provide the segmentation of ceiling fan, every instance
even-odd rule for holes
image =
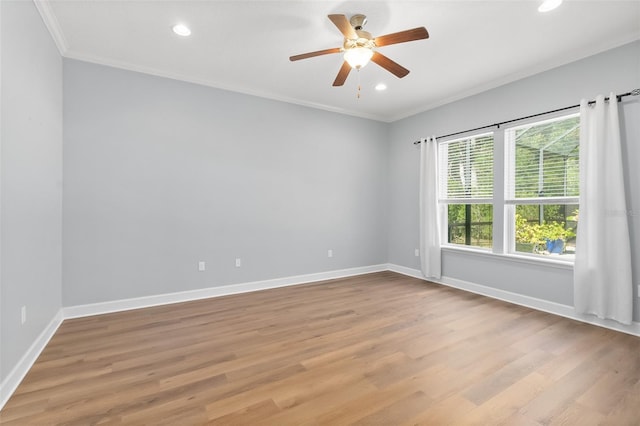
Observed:
[[[401,79],[410,71],[374,49],[379,47],[423,39],[427,39],[429,35],[425,27],[421,27],[381,36],[374,38],[369,32],[362,30],[367,22],[366,15],[358,14],[352,16],[350,20],[343,14],[333,14],[327,16],[344,36],[343,46],[291,56],[289,61],[294,61],[329,54],[344,52],[344,61],[332,86],[343,86],[352,68],[359,69],[367,64],[370,60]]]

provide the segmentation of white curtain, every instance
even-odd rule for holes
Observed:
[[[438,197],[438,151],[435,137],[421,140],[420,183],[420,249],[421,271],[426,278],[441,279],[441,270],[440,219]]]
[[[601,318],[612,319],[624,324],[630,324],[632,320],[632,285],[630,243],[622,168],[617,98],[612,92],[607,103],[602,95],[598,96],[594,105],[589,106],[586,100],[581,100],[580,113],[580,200],[574,271],[574,304],[577,313],[592,314]]]

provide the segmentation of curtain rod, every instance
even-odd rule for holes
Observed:
[[[436,137],[438,139],[445,138],[462,134],[475,131],[480,130],[496,127],[514,122],[549,114],[566,110],[576,108],[580,106],[580,104],[578,104],[557,109],[522,117],[501,122],[493,124],[470,129]],[[636,96],[640,95],[640,89],[635,89],[631,91],[623,94],[617,95],[616,96],[618,102],[620,102],[623,97],[632,96]],[[597,101],[593,100],[588,102],[589,106],[593,104]],[[414,142],[414,145],[420,144],[422,142],[419,140]],[[609,97],[605,97],[605,101],[609,101]]]

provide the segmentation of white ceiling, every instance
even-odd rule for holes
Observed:
[[[556,10],[543,15],[536,10],[541,1],[369,1],[365,2],[307,1],[242,1],[36,0],[37,5],[63,56],[164,76],[388,122],[548,69],[561,65],[640,38],[640,1],[619,1],[567,0]],[[406,78],[399,79],[371,62],[359,72],[362,98],[356,99],[358,74],[353,70],[343,87],[331,87],[342,62],[340,53],[291,62],[290,55],[341,46],[342,36],[328,18],[327,14],[344,14],[349,16],[363,12],[368,18],[366,30],[377,36],[425,25],[430,34],[430,39],[382,47],[379,51],[412,71]],[[190,37],[182,38],[172,32],[170,27],[179,22],[187,24],[193,30]],[[373,87],[381,81],[389,86],[385,92],[376,92]]]

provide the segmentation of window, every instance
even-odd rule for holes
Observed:
[[[514,231],[507,234],[508,252],[569,256],[575,252],[575,229],[577,225],[579,188],[579,116],[576,114],[507,129],[505,133],[506,174],[505,215],[506,221],[514,226],[508,227]]]
[[[446,206],[446,215],[447,243],[460,244],[488,248],[492,248],[493,236],[493,134],[481,134],[473,137],[449,141],[439,145],[440,179],[440,202]]]
[[[559,257],[570,261],[575,250],[575,235],[579,213],[579,114],[572,114],[550,119],[440,143],[439,150],[440,183],[439,199],[444,211],[442,242],[454,245],[463,245],[486,249],[499,253]],[[505,178],[496,180],[495,185],[505,184],[494,193],[494,173]]]

